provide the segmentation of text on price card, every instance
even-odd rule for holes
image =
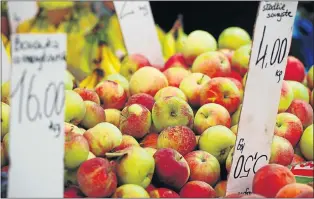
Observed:
[[[10,160],[9,197],[63,197],[63,167],[64,145],[64,116],[65,88],[64,84],[66,65],[66,34],[17,34],[12,36],[11,40],[12,44],[12,65],[11,90],[11,111],[9,156]]]
[[[297,6],[297,2],[272,2],[264,1],[260,3],[254,31],[253,40],[248,72],[243,101],[238,127],[238,131],[230,173],[228,179],[227,190],[227,194],[235,193],[248,194],[254,192],[252,184],[255,173],[264,165],[268,164],[270,157],[270,150],[274,131],[280,96],[281,88],[291,42],[292,28]]]

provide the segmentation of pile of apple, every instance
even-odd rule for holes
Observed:
[[[296,58],[289,55],[281,93],[271,150],[270,164],[259,169],[254,177],[253,186],[253,195],[249,196],[236,193],[226,196],[226,184],[232,161],[232,157],[237,134],[237,126],[242,105],[243,95],[251,48],[251,38],[244,29],[234,27],[224,30],[217,40],[206,31],[197,30],[190,33],[184,45],[184,51],[174,55],[162,66],[152,66],[143,55],[131,54],[124,58],[120,74],[109,75],[92,90],[84,88],[74,88],[66,90],[65,113],[65,154],[64,158],[65,172],[65,185],[64,198],[76,197],[149,198],[171,198],[260,197],[300,197],[313,196],[313,189],[310,185],[298,183],[288,166],[313,160],[313,65],[307,75],[303,64]],[[7,139],[2,140],[2,158],[7,159]],[[2,165],[2,171],[9,169],[6,165]]]

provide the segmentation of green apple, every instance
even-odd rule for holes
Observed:
[[[65,122],[71,123],[75,125],[78,125],[83,119],[86,112],[86,107],[82,98],[78,93],[72,90],[65,90]]]
[[[153,156],[143,148],[136,146],[131,146],[133,147],[129,147],[122,151],[127,153],[127,155],[125,155],[118,160],[117,165],[117,176],[121,184],[135,184],[141,186],[145,188],[150,184],[154,173],[155,167],[155,162]]]
[[[309,126],[308,126],[303,133],[299,143],[301,151],[304,157],[309,161],[313,161],[313,136],[314,138],[313,129],[313,124]]]
[[[104,110],[100,105],[94,102],[90,101],[84,101],[85,106],[86,108],[86,112],[84,116],[84,117],[80,123],[81,126],[87,129],[89,129],[93,127],[99,123],[104,122],[105,122],[106,118]]]
[[[1,139],[9,132],[9,128],[10,112],[10,106],[5,103],[2,102],[1,105]]]
[[[4,82],[1,86],[1,101],[9,105],[10,103],[10,82],[8,81],[6,82]]]
[[[115,82],[121,85],[129,96],[129,81],[122,75],[118,73],[114,74],[112,74],[105,77],[104,79],[106,80],[110,80]]]
[[[310,98],[308,88],[301,83],[296,81],[292,81],[290,80],[288,81],[287,81],[290,86],[292,89],[294,97],[294,100],[297,99],[303,100],[308,103],[309,103]]]
[[[219,35],[218,42],[219,49],[224,49],[224,48],[233,50],[237,50],[240,47],[244,45],[252,43],[251,38],[247,31],[239,27],[230,27],[228,28],[227,28]]]
[[[231,125],[233,126],[238,124],[239,122],[240,115],[242,107],[242,104],[240,104],[236,112],[232,114],[231,120],[232,118]]]
[[[159,132],[168,127],[173,126],[177,126],[182,125],[191,128],[193,127],[193,122],[194,114],[192,109],[187,102],[182,99],[178,97],[172,96],[168,97],[166,97],[162,98],[155,102],[155,103],[152,110],[152,115],[153,123],[157,131]]]
[[[235,144],[236,140],[236,137],[232,131],[226,127],[221,125],[217,125],[209,128],[203,132],[204,133],[200,136],[199,143],[199,149],[207,152],[215,156],[221,164],[225,163],[227,157],[230,151]]]
[[[65,85],[65,90],[72,90],[74,86],[73,79],[74,78],[72,74],[67,70],[66,71],[64,83]]]
[[[115,193],[113,194],[112,198],[150,198],[150,196],[144,188],[138,185],[132,184],[124,184],[116,189]]]

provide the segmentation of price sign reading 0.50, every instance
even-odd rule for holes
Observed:
[[[64,131],[64,117],[65,89],[64,83],[66,66],[66,34],[17,34],[12,36],[11,40],[12,44],[12,58],[11,95],[11,99],[10,104],[11,108],[10,133],[10,167],[8,193],[9,197],[63,197],[63,183]],[[40,167],[38,167],[38,157],[40,160]]]

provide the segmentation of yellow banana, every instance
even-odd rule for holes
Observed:
[[[163,29],[158,25],[156,23],[155,28],[156,26],[156,30],[158,37],[159,41],[161,44],[162,45],[165,35],[165,33]]]
[[[87,88],[87,87],[91,81],[92,79],[92,75],[90,75],[88,76],[82,80],[79,84],[79,88]]]
[[[100,67],[104,73],[104,75],[105,77],[109,75],[118,73],[115,69],[112,63],[111,62],[109,57],[108,48],[105,48],[105,46],[102,46],[102,60],[100,66]]]
[[[97,71],[93,71],[93,73],[91,75],[91,80],[88,84],[86,88],[89,89],[93,90],[98,83],[99,81],[99,79]]]
[[[119,60],[127,54],[126,46],[125,48],[123,37],[120,26],[118,18],[116,14],[114,14],[109,18],[108,25],[106,32],[109,46],[113,49],[114,53],[118,56]]]
[[[173,27],[165,36],[165,38],[164,38],[162,47],[164,59],[166,59],[166,60],[170,58],[170,57],[176,53],[176,43],[175,38],[174,36],[175,30]]]
[[[102,48],[106,48],[110,62],[111,62],[117,72],[120,72],[121,64],[119,59],[113,52],[111,48],[108,48],[110,47],[106,45]]]
[[[177,34],[176,47],[176,52],[182,52],[184,47],[184,45],[187,39],[187,35],[184,31],[183,24],[183,16],[181,15],[179,15],[179,20],[180,24],[178,28]]]

